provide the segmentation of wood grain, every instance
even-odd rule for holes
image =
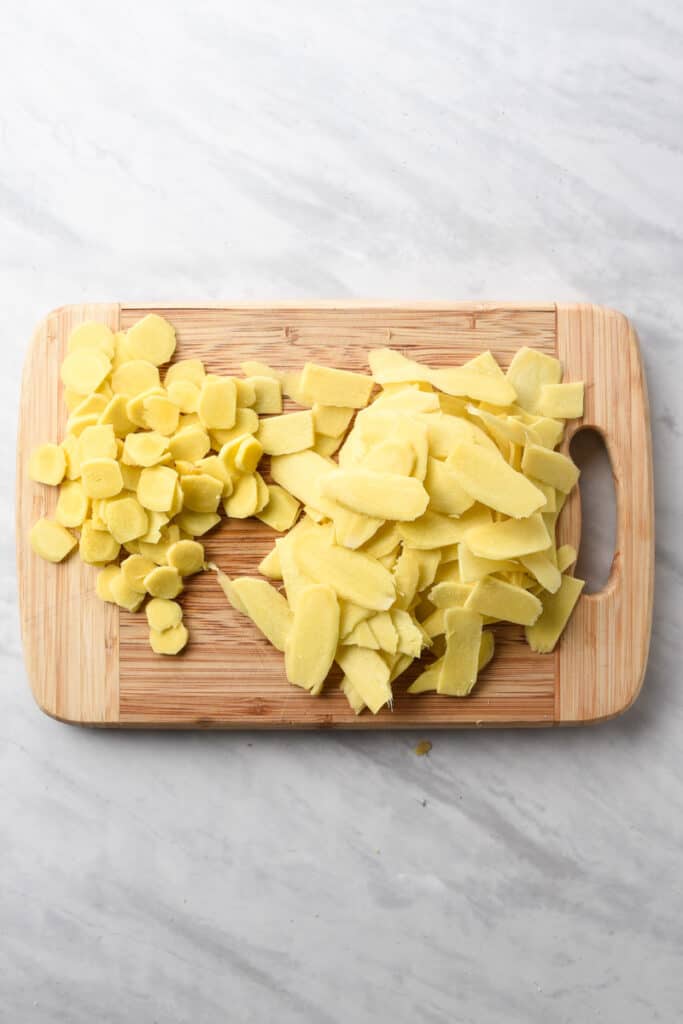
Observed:
[[[29,673],[38,702],[51,713],[75,722],[167,727],[280,728],[305,727],[384,728],[551,724],[556,721],[582,721],[616,712],[625,692],[634,693],[633,672],[642,674],[647,644],[636,644],[625,657],[600,654],[600,672],[585,675],[596,624],[589,618],[572,630],[554,655],[535,655],[525,644],[521,630],[510,625],[497,630],[497,654],[470,697],[459,701],[430,694],[411,698],[404,691],[418,668],[397,682],[394,710],[354,717],[332,677],[323,696],[315,700],[285,681],[282,658],[244,617],[230,609],[211,574],[193,578],[182,600],[192,640],[183,656],[165,659],[152,655],[144,616],[121,613],[95,602],[101,620],[85,625],[77,642],[70,639],[74,620],[56,599],[48,615],[42,594],[60,587],[73,598],[74,615],[81,623],[92,600],[92,573],[74,558],[58,568],[38,561],[20,538],[19,560],[25,644]],[[273,305],[193,306],[121,306],[120,325],[124,329],[152,310],[171,319],[178,333],[177,358],[200,356],[215,373],[237,373],[244,359],[261,359],[283,369],[296,369],[309,358],[348,369],[367,370],[367,350],[389,344],[415,358],[438,365],[457,364],[489,347],[504,367],[522,343],[554,355],[560,347],[571,378],[586,377],[589,396],[597,381],[605,394],[603,404],[590,404],[591,418],[610,436],[615,425],[603,407],[613,390],[610,353],[621,359],[621,343],[614,345],[594,307],[521,306],[488,304],[427,304],[404,306],[385,304],[294,303]],[[35,442],[55,436],[64,418],[55,408],[59,352],[71,323],[87,317],[119,319],[119,307],[76,307],[51,316],[41,325],[27,365],[22,406],[32,403],[20,426],[18,493],[18,533],[38,515],[34,491],[48,491],[24,480],[24,457]],[[259,522],[230,521],[206,538],[208,555],[230,574],[252,574],[276,536]],[[636,343],[627,329],[632,364],[631,439],[639,439],[649,469],[649,424]],[[60,654],[46,664],[37,645],[38,630],[28,631],[26,622],[41,620],[52,652],[76,646],[100,651],[80,666],[90,681],[86,687]],[[652,519],[645,509],[641,516],[645,546],[634,546],[632,565],[651,575],[647,546]],[[578,544],[579,502],[573,502],[564,519],[563,534]],[[609,581],[623,607],[632,602],[622,574]],[[96,671],[107,677],[99,705],[92,697]],[[634,479],[627,472],[620,493],[620,513]],[[633,670],[622,685],[613,676],[627,667]],[[42,365],[42,384],[36,378],[36,365]],[[595,599],[582,597],[579,608]],[[41,351],[51,343],[51,356]],[[52,411],[41,420],[43,407]]]

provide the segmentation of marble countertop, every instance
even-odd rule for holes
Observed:
[[[6,0],[0,42],[0,453],[5,470],[0,507],[0,658],[3,704],[0,726],[0,1020],[25,1024],[117,1022],[455,1022],[523,1024],[674,1021],[683,1009],[681,856],[683,821],[682,561],[681,557],[683,320],[683,8],[672,0],[455,2],[233,3],[130,2],[110,6]],[[18,627],[13,528],[13,461],[20,371],[31,330],[42,313],[67,301],[262,299],[276,297],[588,300],[618,307],[633,318],[641,337],[650,388],[655,452],[658,553],[653,643],[645,688],[633,711],[606,726],[574,730],[436,734],[429,757],[415,757],[416,735],[115,734],[66,728],[37,712],[26,685]]]

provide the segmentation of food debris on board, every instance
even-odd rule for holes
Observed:
[[[335,662],[344,673],[340,686],[355,714],[393,706],[392,683],[426,653],[432,658],[407,691],[466,697],[494,654],[494,622],[523,624],[531,649],[547,653],[555,647],[584,586],[568,572],[577,555],[569,545],[556,548],[556,520],[579,474],[571,459],[557,451],[566,420],[583,414],[583,383],[563,381],[559,360],[527,348],[519,349],[505,374],[488,351],[458,367],[432,368],[385,348],[369,352],[371,376],[307,362],[299,373],[281,372],[263,363],[242,363],[245,378],[214,375],[196,358],[170,364],[162,382],[159,367],[170,360],[177,347],[173,325],[152,313],[125,332],[91,321],[72,331],[61,373],[69,416],[62,444],[49,440],[30,455],[30,479],[61,488],[54,519],[39,519],[30,532],[34,552],[59,563],[77,547],[82,560],[98,567],[97,595],[133,612],[146,605],[151,647],[157,654],[177,655],[189,641],[178,599],[189,576],[212,567],[230,604],[253,623],[283,655],[288,681],[314,695],[320,694]],[[221,522],[220,508],[230,518],[256,517],[280,535],[258,568],[263,577],[232,578],[206,562],[201,537]],[[283,393],[302,405],[302,411],[282,412]],[[270,481],[258,471],[263,454],[270,456]],[[428,740],[414,748],[420,757],[432,748]]]

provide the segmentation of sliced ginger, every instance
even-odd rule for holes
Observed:
[[[64,442],[44,445],[32,453],[28,475],[38,482],[61,486],[54,519],[40,519],[31,531],[31,547],[47,560],[60,561],[78,544],[81,559],[100,568],[95,585],[98,596],[131,612],[146,604],[151,646],[158,654],[178,654],[189,639],[176,598],[190,577],[206,568],[202,538],[220,522],[222,512],[233,518],[255,517],[282,536],[257,568],[268,579],[284,583],[282,592],[261,579],[219,577],[227,597],[284,653],[289,680],[317,695],[334,660],[344,672],[341,687],[355,713],[392,704],[392,683],[428,647],[438,656],[409,689],[465,696],[493,654],[493,634],[481,626],[500,619],[525,625],[532,648],[552,650],[579,596],[582,584],[566,574],[577,554],[568,546],[556,549],[554,534],[559,512],[579,473],[568,458],[556,451],[566,420],[583,414],[583,384],[562,382],[560,362],[532,349],[520,349],[505,374],[489,352],[458,367],[431,368],[386,348],[369,353],[372,376],[314,363],[283,372],[259,362],[243,363],[246,380],[206,372],[201,359],[181,359],[167,367],[162,384],[159,370],[176,352],[175,329],[165,318],[152,314],[116,335],[107,326],[90,321],[73,330],[61,373],[69,415]],[[282,414],[283,394],[305,408]],[[262,455],[270,456],[270,479],[259,472]]]

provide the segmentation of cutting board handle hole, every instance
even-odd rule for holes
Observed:
[[[577,431],[570,442],[570,453],[581,472],[579,484],[581,507],[581,537],[575,575],[586,581],[585,593],[597,593],[604,589],[609,580],[615,553],[617,526],[617,507],[612,464],[602,435],[595,429],[587,427]]]

